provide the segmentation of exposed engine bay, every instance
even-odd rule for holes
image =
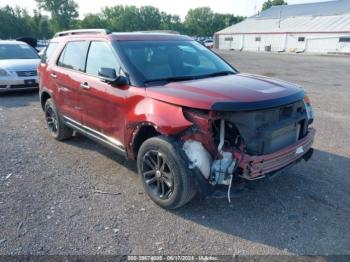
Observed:
[[[251,155],[263,155],[273,153],[296,142],[305,136],[307,132],[308,122],[305,107],[303,101],[298,101],[298,102],[285,106],[269,109],[255,111],[239,112],[226,112],[220,113],[220,118],[225,120],[225,142],[224,146],[227,148],[238,147],[242,144],[244,144],[247,153]],[[217,144],[220,140],[219,134],[220,132],[219,120],[214,123],[214,139]]]
[[[227,112],[207,112],[189,109],[184,112],[187,119],[193,122],[194,126],[191,131],[181,137],[184,142],[183,148],[191,164],[188,166],[192,169],[197,167],[211,186],[220,185],[228,185],[228,199],[232,182],[236,178],[254,180],[262,178],[269,174],[295,162],[303,156],[305,160],[311,157],[312,152],[311,145],[313,141],[314,132],[309,126],[312,122],[312,111],[304,101],[300,100],[294,103],[278,107],[253,111]]]

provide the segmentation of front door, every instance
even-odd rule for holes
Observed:
[[[121,148],[123,148],[124,129],[125,125],[123,107],[127,91],[113,86],[105,82],[99,77],[98,73],[101,68],[113,68],[118,72],[120,67],[116,55],[108,43],[103,41],[92,41],[89,48],[86,64],[86,78],[81,82],[82,90],[82,99],[81,101],[83,125],[91,132],[100,139],[106,140],[114,146]]]

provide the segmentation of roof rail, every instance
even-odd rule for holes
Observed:
[[[181,34],[177,31],[173,30],[146,30],[142,31],[137,31],[137,33],[160,33],[171,34],[175,34],[179,35]]]
[[[108,35],[106,34],[111,34],[111,31],[110,31],[106,29],[81,29],[79,30],[71,30],[59,32],[54,35],[54,37],[60,37],[70,35],[88,34],[103,34]]]

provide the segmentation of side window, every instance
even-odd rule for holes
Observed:
[[[96,42],[91,42],[91,43],[88,55],[86,67],[86,73],[96,76],[98,76],[98,71],[103,67],[108,68],[112,68],[117,70],[118,66],[118,63],[109,45],[105,42],[101,42],[95,41]]]
[[[57,64],[59,66],[79,71],[84,72],[85,70],[85,66],[86,54],[89,42],[85,41],[75,41],[73,42],[68,42],[60,56],[60,57]]]
[[[41,58],[41,62],[46,63],[50,58],[53,53],[57,48],[58,44],[57,42],[50,42],[46,49],[45,50]]]

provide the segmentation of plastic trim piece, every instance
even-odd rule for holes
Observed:
[[[305,94],[304,91],[301,91],[297,93],[292,95],[279,98],[275,99],[259,101],[251,102],[218,102],[213,104],[211,108],[212,110],[217,111],[243,111],[258,110],[272,108],[284,105],[290,104],[303,99]]]

